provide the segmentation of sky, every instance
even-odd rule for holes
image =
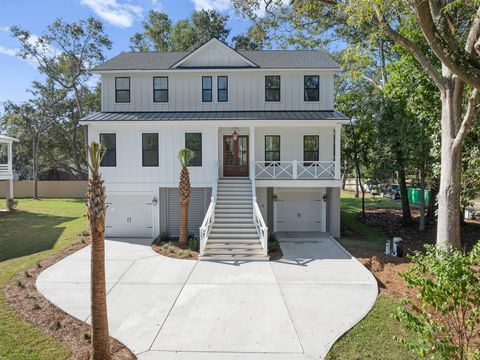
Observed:
[[[92,16],[101,20],[105,26],[105,31],[113,43],[112,49],[106,52],[107,59],[112,57],[123,51],[129,51],[129,40],[131,35],[141,31],[141,25],[151,9],[159,10],[167,13],[173,22],[188,17],[193,10],[213,9],[230,16],[228,26],[231,30],[230,38],[236,34],[246,31],[249,25],[249,21],[234,13],[230,0],[0,0],[0,103],[7,101],[21,102],[27,100],[30,95],[28,91],[32,81],[43,79],[34,65],[15,56],[19,46],[9,33],[9,28],[14,25],[38,35],[42,34],[46,27],[59,17],[68,22],[76,21]]]

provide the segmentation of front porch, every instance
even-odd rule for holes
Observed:
[[[315,186],[339,184],[340,179],[341,123],[326,124],[314,126],[304,126],[300,127],[292,123],[279,126],[220,127],[217,130],[218,152],[215,160],[218,164],[218,177],[228,177],[241,176],[248,177],[253,181],[258,179],[260,187],[268,181],[269,186],[290,186],[289,182],[295,179],[294,186],[303,186],[303,181],[316,181]],[[310,188],[311,184],[305,186]]]

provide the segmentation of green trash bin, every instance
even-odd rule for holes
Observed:
[[[409,202],[415,204],[419,205],[420,203],[420,198],[421,190],[418,188],[414,188],[409,187],[407,190],[408,198]],[[425,190],[424,193],[424,200],[425,204],[429,204],[430,190]]]

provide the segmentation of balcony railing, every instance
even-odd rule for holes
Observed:
[[[11,169],[9,164],[0,164],[0,175],[6,175],[11,174]]]
[[[294,180],[299,179],[303,180],[308,179],[335,179],[335,161],[302,161],[294,160],[292,161],[255,161],[255,178],[260,180],[263,179],[277,179]]]

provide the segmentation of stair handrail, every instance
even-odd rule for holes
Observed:
[[[217,196],[218,178],[218,173],[219,165],[218,161],[214,161],[213,165],[212,184],[212,188],[211,201],[201,226],[199,229],[200,243],[200,256],[203,256],[207,240],[215,220],[215,208]]]
[[[257,202],[256,191],[256,186],[255,179],[254,176],[251,180],[252,184],[252,192],[253,214],[253,221],[263,249],[263,255],[266,256],[268,255],[268,227],[266,226],[262,215]]]

